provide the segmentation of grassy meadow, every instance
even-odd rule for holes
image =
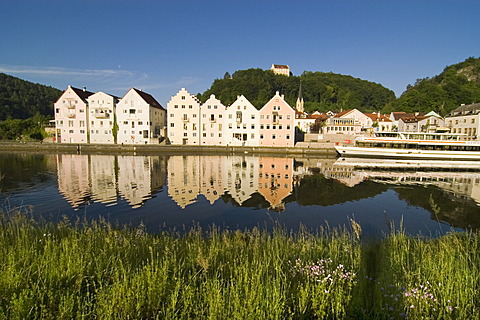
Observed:
[[[471,319],[480,315],[480,242],[478,233],[453,233],[434,239],[410,237],[399,231],[380,239],[362,240],[360,227],[354,222],[344,230],[321,230],[314,234],[304,231],[289,233],[279,229],[272,233],[255,230],[248,231],[192,230],[182,235],[173,233],[147,234],[143,228],[118,229],[105,222],[85,223],[37,223],[19,213],[2,213],[0,220],[0,319],[301,319]]]

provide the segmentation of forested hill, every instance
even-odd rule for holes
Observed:
[[[10,117],[17,119],[26,119],[31,117],[38,113],[47,116],[53,116],[53,103],[57,100],[61,93],[61,91],[52,87],[37,84],[20,79],[6,74],[0,73],[0,122]]]
[[[462,104],[468,104],[480,102],[480,58],[475,58],[471,57],[460,63],[446,67],[442,73],[432,78],[418,79],[415,84],[407,87],[407,89],[397,100],[390,104],[382,111],[387,112],[396,110],[410,112],[419,111],[428,112],[433,110],[444,116],[457,107]]]
[[[235,72],[230,76],[227,72],[223,79],[218,79],[214,81],[210,89],[199,95],[200,100],[204,102],[213,94],[226,105],[233,103],[238,95],[244,95],[255,107],[260,108],[274,96],[276,90],[285,95],[285,99],[291,106],[295,106],[301,82],[302,93],[305,103],[305,111],[310,112],[317,110],[321,112],[331,110],[339,111],[354,108],[367,112],[379,111],[387,105],[395,100],[395,95],[393,91],[386,88],[379,84],[345,75],[330,73],[305,71],[301,76],[289,76],[275,75],[271,70],[249,69]]]

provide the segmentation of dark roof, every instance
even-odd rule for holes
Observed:
[[[287,65],[280,65],[274,64],[274,68],[283,69],[289,69],[289,66]]]
[[[70,86],[70,87],[84,102],[88,102],[86,100],[89,96],[95,94],[92,92],[90,92],[85,89],[87,88],[81,89]]]
[[[476,114],[480,113],[480,103],[473,103],[475,104],[462,105],[459,107],[453,110],[449,113],[449,116],[458,116],[463,115]]]
[[[150,106],[155,107],[161,109],[165,110],[164,109],[153,96],[138,89],[132,88],[135,92],[139,94]]]

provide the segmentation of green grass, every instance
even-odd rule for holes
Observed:
[[[18,213],[8,216],[4,214],[0,219],[0,319],[239,319],[402,319],[470,319],[479,314],[480,246],[477,233],[454,233],[435,239],[410,238],[400,231],[380,240],[360,241],[360,227],[353,222],[353,233],[343,230],[322,230],[315,234],[302,231],[291,234],[279,229],[272,233],[255,230],[243,232],[193,229],[185,235],[166,233],[150,236],[142,228],[118,230],[105,222],[71,224],[67,222],[39,224]]]

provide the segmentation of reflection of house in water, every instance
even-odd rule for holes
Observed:
[[[284,203],[281,201],[291,193],[293,188],[292,184],[293,164],[293,159],[289,158],[283,158],[261,157],[259,161],[258,187],[259,191],[270,204],[273,210],[284,211]]]
[[[140,206],[156,192],[162,188],[165,183],[166,166],[164,157],[152,156],[122,156],[100,155],[57,155],[57,163],[59,191],[63,194],[66,200],[71,203],[74,208],[91,200],[110,205],[115,205],[119,194],[134,208]]]
[[[200,167],[200,188],[199,193],[204,195],[208,201],[212,204],[225,192],[223,179],[225,167],[224,169],[223,165],[224,161],[222,161],[223,156],[202,156],[199,161]]]
[[[116,204],[117,196],[117,189],[115,171],[115,156],[109,155],[97,155],[93,156],[90,156],[90,173],[92,199],[98,202],[112,205]]]
[[[222,158],[227,161],[226,166],[226,180],[225,184],[227,191],[236,202],[241,205],[245,201],[251,197],[254,193],[258,191],[258,180],[257,178],[259,166],[258,167],[259,157],[253,157],[231,156],[232,157]]]
[[[194,203],[198,195],[203,194],[210,203],[212,204],[226,192],[239,204],[250,198],[252,194],[258,191],[256,175],[258,174],[258,158],[254,157],[230,156],[171,156],[168,161],[168,192],[170,196],[181,208],[185,208],[189,204]]]
[[[162,174],[162,171],[157,172],[152,168],[159,167],[159,157],[141,156],[118,156],[118,190],[120,195],[127,200],[133,208],[139,207],[147,200],[151,198],[153,193],[159,189],[162,185],[157,185],[162,180],[156,177]]]
[[[189,204],[194,203],[199,193],[199,178],[200,156],[171,156],[168,160],[168,191],[169,195],[181,208],[185,208]]]
[[[89,177],[90,179],[89,156],[87,155],[77,155],[57,154],[57,167],[58,187],[59,191],[72,206],[73,208],[77,208],[81,205],[89,201],[90,193],[90,184]]]

